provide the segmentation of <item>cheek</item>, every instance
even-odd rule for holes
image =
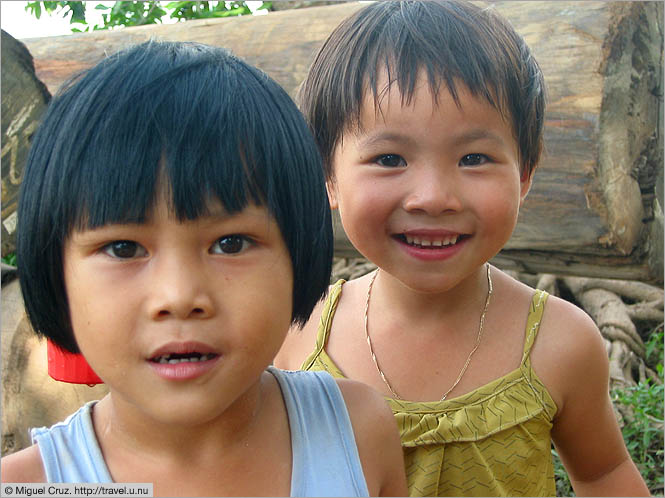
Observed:
[[[127,319],[130,310],[124,309],[118,309],[117,301],[113,309],[113,303],[105,300],[90,299],[89,302],[82,302],[72,303],[70,307],[70,315],[73,332],[78,345],[86,357],[94,356],[101,351],[108,351],[115,342],[125,343],[128,338],[123,332],[132,329]],[[122,339],[118,335],[123,335]]]
[[[66,279],[66,288],[70,314],[70,320],[76,341],[84,355],[90,361],[91,365],[100,365],[100,359],[106,358],[104,352],[124,347],[129,341],[131,331],[134,325],[130,318],[136,316],[137,296],[128,286],[112,286],[97,273],[92,275],[80,270],[75,273],[70,273]]]
[[[293,306],[293,277],[290,258],[288,255],[279,259],[254,276],[253,282],[245,282],[254,291],[250,294],[240,292],[233,307],[241,312],[234,315],[239,322],[239,328],[245,329],[247,334],[253,336],[252,342],[253,346],[247,344],[248,348],[255,347],[259,350],[266,350],[274,356],[281,345],[290,326]]]
[[[503,238],[508,239],[512,233],[516,225],[519,212],[519,203],[520,201],[518,193],[499,197],[495,194],[490,194],[490,199],[485,203],[483,208],[485,215],[486,225],[489,230],[497,234],[501,234]]]
[[[86,280],[80,273],[69,273],[65,279],[65,286],[67,297],[71,325],[76,339],[80,346],[82,339],[85,343],[85,337],[87,329],[96,327],[95,319],[96,315],[95,308],[96,300],[91,298],[95,295],[95,291],[85,284]]]
[[[244,312],[236,317],[241,321],[235,326],[228,324],[227,330],[234,330],[238,332],[235,339],[237,348],[243,351],[242,355],[243,361],[262,369],[272,362],[284,342],[291,323],[292,307],[290,298],[285,300],[285,296],[290,295],[291,289],[276,289],[276,293],[267,297],[261,296],[253,301],[253,305],[242,308]]]
[[[383,231],[390,214],[392,212],[385,197],[374,195],[375,192],[369,191],[362,193],[359,191],[354,193],[353,198],[346,198],[339,206],[339,212],[343,227],[345,232],[353,244],[356,245],[362,241],[372,238],[376,234],[377,229],[381,232]]]
[[[391,181],[366,175],[348,175],[339,179],[335,192],[336,199],[339,205],[340,213],[346,214],[343,218],[350,217],[357,219],[375,219],[382,216],[386,216],[399,205],[401,193]]]

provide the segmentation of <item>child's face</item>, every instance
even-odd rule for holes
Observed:
[[[64,251],[64,275],[72,325],[80,349],[92,367],[110,388],[115,402],[166,423],[188,423],[210,420],[257,387],[261,372],[270,364],[283,341],[291,320],[293,280],[290,257],[277,224],[264,208],[250,205],[239,213],[227,216],[218,204],[211,214],[192,221],[177,222],[161,200],[145,224],[117,224],[73,233],[66,243]]]
[[[462,86],[458,85],[460,108],[445,87],[440,88],[438,106],[434,102],[426,79],[420,77],[412,102],[404,107],[396,83],[380,99],[381,110],[376,111],[372,95],[366,95],[361,112],[361,129],[345,132],[333,155],[334,180],[328,185],[332,208],[339,208],[342,222],[349,239],[363,255],[410,287],[425,292],[444,291],[453,287],[472,274],[499,251],[509,239],[516,224],[519,206],[528,192],[530,179],[521,182],[517,146],[511,128],[498,111],[481,98],[475,98]],[[385,88],[386,75],[377,87]]]

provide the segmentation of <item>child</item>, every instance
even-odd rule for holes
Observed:
[[[554,496],[555,492],[550,440],[554,441],[578,495],[633,495],[649,493],[625,448],[608,395],[608,361],[601,336],[590,318],[571,304],[526,286],[487,263],[509,240],[541,153],[545,100],[543,76],[527,46],[508,23],[493,12],[465,2],[378,2],[358,11],[336,28],[319,52],[299,93],[301,105],[322,151],[331,206],[338,209],[346,233],[358,251],[378,266],[377,271],[353,281],[336,283],[303,330],[290,333],[274,364],[283,368],[317,370],[362,381],[384,393],[400,426],[410,495]]]
[[[185,496],[258,495],[329,496],[406,493],[401,454],[392,416],[382,397],[358,383],[339,383],[326,375],[294,375],[269,367],[291,324],[303,324],[326,289],[331,263],[331,228],[318,152],[301,115],[284,91],[267,76],[220,49],[197,44],[148,42],[102,61],[59,93],[51,104],[33,144],[20,194],[18,260],[27,311],[35,330],[71,352],[81,352],[111,391],[103,400],[83,407],[65,422],[33,431],[34,446],[2,459],[2,481],[154,482],[154,495]]]

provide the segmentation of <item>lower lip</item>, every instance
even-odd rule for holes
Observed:
[[[432,246],[425,248],[408,244],[404,241],[398,238],[396,240],[401,248],[410,256],[421,261],[440,261],[448,259],[457,254],[463,247],[469,239],[467,238],[463,238],[454,244],[440,247]]]
[[[221,357],[220,355],[208,360],[195,362],[182,362],[173,364],[167,363],[159,363],[148,361],[149,365],[158,376],[166,380],[177,381],[185,381],[195,379],[203,375],[212,369]]]

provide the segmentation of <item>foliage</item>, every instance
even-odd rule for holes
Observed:
[[[663,385],[654,384],[650,380],[646,380],[633,387],[615,391],[615,395],[619,402],[632,408],[634,415],[634,420],[624,426],[622,430],[628,449],[631,455],[652,493],[663,493],[663,468],[664,464],[663,451]]]
[[[70,23],[85,23],[85,3],[78,1],[35,1],[27,3],[25,10],[30,10],[33,15],[38,19],[40,19],[42,12],[42,8],[50,15],[57,10],[64,11],[63,17],[66,17],[71,14]]]
[[[16,266],[16,261],[17,261],[15,252],[12,252],[1,258],[2,263],[4,263],[12,266]]]
[[[575,496],[569,477],[554,447],[551,450],[553,459],[556,489],[556,496],[561,496],[570,497]]]
[[[171,19],[179,21],[193,19],[214,18],[252,14],[245,1],[172,1],[165,5],[159,1],[116,1],[112,7],[101,4],[96,4],[95,9],[106,11],[102,15],[103,25],[93,25],[92,30],[112,29],[121,26],[136,26],[161,23],[166,15]],[[85,25],[85,29],[72,28],[73,32],[89,31],[91,29],[86,20],[86,2],[76,1],[33,1],[27,3],[26,7],[38,20],[44,11],[51,16],[55,11],[65,17],[71,16],[69,24],[76,24]],[[269,9],[272,2],[264,2],[259,9]]]
[[[663,324],[662,324],[651,332],[648,337],[649,337],[645,345],[646,353],[646,361],[649,366],[658,371],[660,364],[660,369],[659,374],[662,381],[663,374],[662,370],[663,366],[664,335],[663,328]]]
[[[627,407],[632,414],[632,420],[627,421],[622,430],[623,436],[630,454],[647,483],[652,494],[663,494],[664,478],[663,474],[664,462],[663,448],[664,444],[663,431],[664,410],[663,401],[664,396],[663,375],[663,325],[660,325],[650,336],[646,344],[648,363],[654,365],[660,379],[661,383],[656,383],[649,379],[641,381],[635,386],[615,390],[613,394],[615,403],[619,403]]]

